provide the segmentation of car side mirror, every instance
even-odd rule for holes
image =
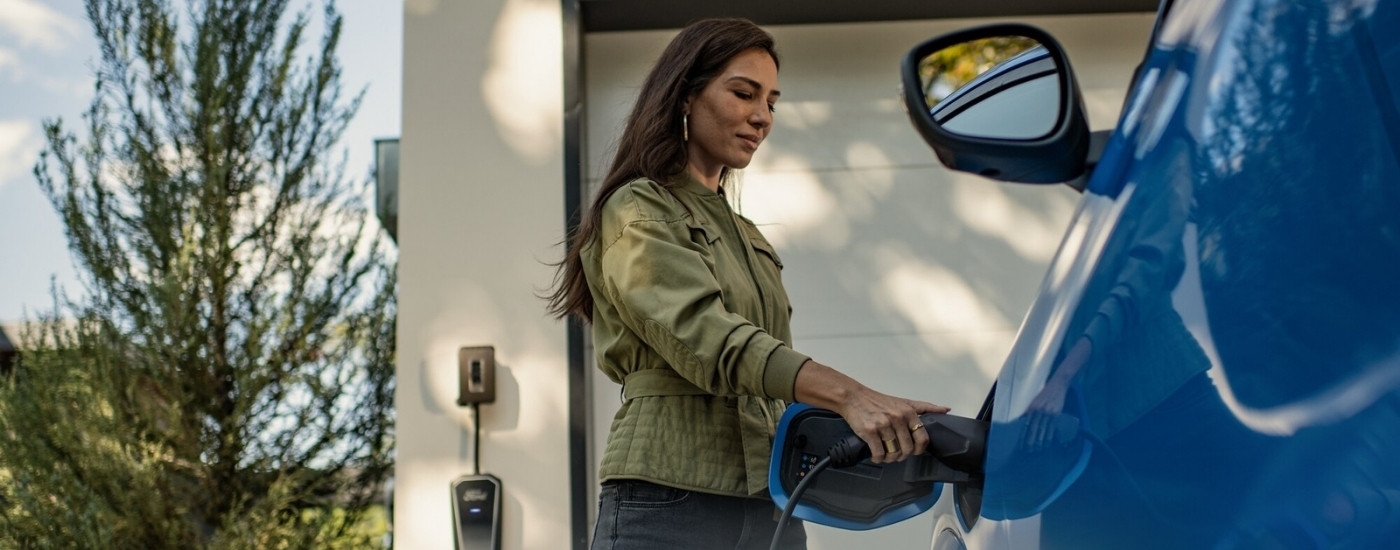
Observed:
[[[1063,49],[1047,32],[1022,24],[1000,24],[970,29],[936,37],[913,48],[902,61],[903,98],[910,120],[946,167],[1003,181],[1026,183],[1059,183],[1082,179],[1088,165],[1091,137],[1078,87]]]

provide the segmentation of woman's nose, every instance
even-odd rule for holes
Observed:
[[[772,124],[772,112],[766,107],[762,107],[754,111],[750,117],[750,124],[761,129],[766,128]]]

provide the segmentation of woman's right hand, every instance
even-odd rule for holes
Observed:
[[[1026,449],[1033,450],[1053,445],[1060,436],[1055,433],[1055,421],[1062,413],[1069,388],[1074,378],[1091,358],[1093,351],[1093,342],[1087,337],[1081,337],[1056,367],[1053,374],[1046,382],[1043,388],[1031,402],[1026,411],[1026,428],[1023,441]]]
[[[872,463],[898,462],[925,451],[929,440],[927,434],[918,417],[926,413],[947,413],[950,408],[932,403],[892,396],[876,391],[829,367],[814,361],[807,361],[799,371],[794,392],[797,401],[837,412],[870,448]]]

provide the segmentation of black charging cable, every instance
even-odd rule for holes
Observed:
[[[481,452],[480,441],[480,436],[481,426],[479,402],[472,402],[473,428],[473,445],[472,449],[473,455],[473,475],[480,475],[480,456]]]
[[[770,550],[775,550],[779,548],[780,539],[802,495],[817,476],[834,462],[830,455],[817,462],[802,480],[794,489],[784,508],[775,530],[770,546]]]

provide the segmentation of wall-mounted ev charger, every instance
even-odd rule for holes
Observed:
[[[473,424],[473,474],[459,477],[451,483],[453,519],[457,550],[499,550],[501,546],[501,511],[502,485],[500,479],[490,474],[480,474],[481,440],[481,404],[494,402],[496,394],[495,388],[496,368],[493,346],[470,346],[460,348],[458,354],[459,393],[457,405],[472,408]]]
[[[454,528],[458,550],[499,550],[501,546],[500,528],[501,522],[501,481],[491,474],[464,475],[453,481],[452,486]]]

